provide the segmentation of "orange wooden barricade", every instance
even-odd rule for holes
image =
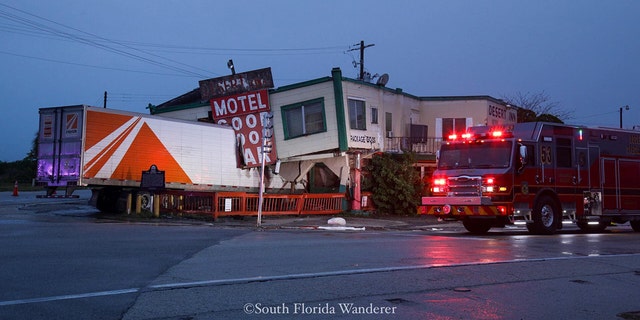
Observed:
[[[176,190],[164,190],[160,195],[160,211],[164,213],[170,213],[204,215],[211,215],[216,219],[221,216],[257,216],[258,212],[259,198],[258,194],[241,192],[188,192]],[[346,203],[344,194],[337,194],[330,193],[326,194],[263,194],[262,215],[335,214],[343,212]]]

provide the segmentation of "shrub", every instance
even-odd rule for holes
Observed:
[[[383,153],[375,155],[364,168],[366,173],[363,179],[363,191],[367,191],[371,192],[376,208],[379,213],[396,215],[415,214],[420,203],[420,195],[422,188],[422,182],[417,171],[413,165],[415,164],[415,155],[411,153],[395,154]]]

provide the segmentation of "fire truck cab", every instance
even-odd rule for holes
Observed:
[[[519,123],[510,128],[502,128],[483,126],[469,128],[465,133],[453,134],[443,141],[437,157],[437,168],[432,177],[431,196],[422,198],[423,213],[445,219],[460,220],[470,233],[487,233],[491,227],[503,227],[509,224],[525,224],[532,234],[552,234],[563,227],[563,223],[575,223],[581,229],[587,231],[601,231],[611,224],[629,222],[634,231],[640,232],[640,132],[619,129],[593,128],[552,123],[535,122],[531,123]]]

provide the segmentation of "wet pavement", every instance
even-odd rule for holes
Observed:
[[[161,214],[159,218],[149,217],[149,215],[123,214],[104,214],[87,204],[91,194],[90,190],[77,190],[74,198],[39,198],[45,191],[36,191],[20,192],[18,196],[13,196],[11,192],[0,192],[0,218],[6,218],[12,214],[26,214],[31,213],[41,216],[48,214],[50,216],[82,217],[93,217],[99,222],[116,222],[188,225],[203,225],[226,228],[273,229],[325,230],[346,231],[417,231],[459,233],[467,232],[460,221],[443,221],[431,216],[421,215],[382,215],[367,213],[345,213],[337,215],[263,215],[259,224],[257,216],[223,216],[214,221],[213,216],[187,215],[182,216]],[[493,228],[489,232],[528,233],[526,227],[522,225],[510,225],[503,228]],[[607,231],[624,230],[631,229],[628,223],[608,226]],[[565,225],[562,232],[580,232],[576,225]],[[334,223],[335,218],[343,219],[342,223]]]
[[[214,221],[212,217],[194,216],[172,216],[162,215],[158,218],[141,217],[134,214],[102,214],[87,204],[91,194],[90,190],[77,190],[74,194],[78,198],[39,198],[38,196],[44,195],[44,191],[35,191],[19,192],[19,196],[13,196],[11,192],[0,192],[0,206],[3,214],[36,213],[40,214],[49,213],[68,216],[92,216],[102,221],[121,221],[147,223],[180,224],[200,224],[218,227],[279,229],[295,229],[351,231],[388,230],[418,230],[427,231],[456,230],[463,231],[464,229],[461,223],[454,221],[440,221],[435,218],[422,215],[404,216],[383,216],[368,213],[329,215],[263,215],[259,224],[257,216],[223,216]]]

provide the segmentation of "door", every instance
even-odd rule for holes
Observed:
[[[536,184],[548,186],[555,187],[555,175],[554,164],[553,145],[550,143],[542,143],[540,146],[540,161],[541,167],[540,173],[536,177]]]
[[[83,108],[82,106],[64,107],[48,108],[40,110],[41,123],[38,144],[38,182],[46,182],[48,187],[57,186],[66,186],[70,184],[76,183],[80,176],[80,162],[82,143],[82,128],[84,119]]]
[[[604,210],[618,210],[620,206],[619,178],[616,159],[612,158],[601,158],[601,188],[603,191],[603,200],[602,204]]]
[[[589,151],[587,148],[577,147],[575,149],[576,160],[575,169],[575,174],[573,179],[576,187],[576,194],[580,194],[584,191],[589,189],[591,185],[589,174],[589,155],[588,157]]]
[[[600,174],[600,164],[598,160],[600,159],[600,150],[598,146],[594,146],[590,145],[588,151],[588,160],[587,158],[589,189],[592,190],[598,190],[602,188],[600,180],[602,177]]]

